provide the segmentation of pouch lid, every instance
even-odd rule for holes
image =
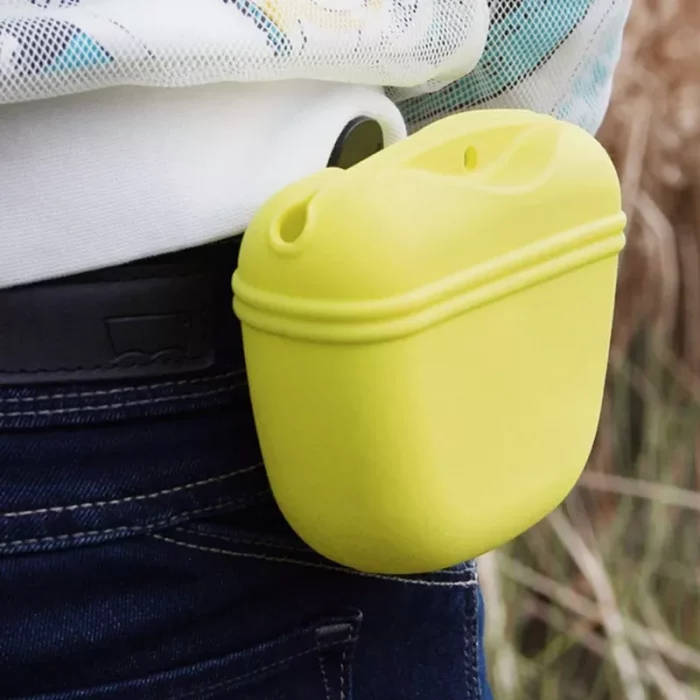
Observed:
[[[234,284],[236,311],[244,322],[269,326],[271,316],[315,323],[390,323],[416,316],[498,282],[507,285],[527,271],[541,279],[619,252],[623,244],[624,217],[618,176],[608,154],[595,139],[574,125],[525,111],[473,111],[440,121],[345,171],[328,169],[296,183],[277,194],[257,213],[244,237]]]

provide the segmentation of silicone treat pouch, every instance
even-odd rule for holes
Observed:
[[[618,258],[625,241],[620,186],[613,164],[599,142],[578,127],[527,111],[475,111],[444,119],[347,170],[328,169],[282,190],[259,211],[245,235],[234,280],[234,309],[242,324],[248,377],[262,451],[273,492],[288,522],[311,547],[338,563],[369,572],[412,573],[444,568],[485,552],[517,536],[555,508],[571,490],[587,461],[599,419],[610,340]]]

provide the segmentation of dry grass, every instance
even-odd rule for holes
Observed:
[[[618,357],[625,355],[639,326],[646,323],[660,336],[660,340],[674,350],[686,368],[695,375],[693,385],[697,391],[700,371],[700,214],[700,4],[693,0],[636,0],[629,22],[622,60],[617,76],[614,99],[601,137],[617,162],[622,179],[625,207],[630,220],[629,241],[622,269],[614,347]]]
[[[488,613],[487,641],[494,692],[498,700],[533,698],[604,700],[655,698],[700,698],[700,4],[696,0],[635,0],[612,105],[600,136],[618,164],[629,221],[628,244],[622,261],[609,381],[598,437],[588,468],[576,491],[558,512],[513,544],[485,557],[480,567]]]

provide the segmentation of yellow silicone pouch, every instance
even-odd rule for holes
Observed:
[[[596,140],[575,126],[529,112],[484,110],[446,118],[346,171],[329,169],[286,188],[264,205],[245,234],[234,279],[234,309],[242,324],[247,371],[259,439],[273,494],[289,523],[307,544],[333,561],[367,572],[414,573],[444,568],[480,554],[514,538],[554,509],[573,487],[588,458],[599,418],[610,340],[618,257],[625,240],[619,181],[609,157]]]

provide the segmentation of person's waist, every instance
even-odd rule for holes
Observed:
[[[324,167],[338,137],[349,121],[365,116],[377,121],[387,145],[405,137],[406,129],[399,110],[379,87],[310,81],[262,83],[222,83],[175,89],[132,87],[110,88],[49,99],[0,106],[0,289],[75,274],[211,243],[246,228],[257,209],[278,190]]]
[[[269,488],[261,460],[245,376],[239,325],[231,309],[230,277],[236,263],[238,240],[36,286],[0,290],[0,368],[0,555],[89,544],[150,532],[198,518],[226,514],[269,499]]]
[[[232,313],[230,279],[236,264],[240,238],[218,244],[91,273],[33,285],[0,290],[0,430],[101,421],[170,413],[190,406],[221,403],[232,392],[245,385],[244,364],[239,322]]]

